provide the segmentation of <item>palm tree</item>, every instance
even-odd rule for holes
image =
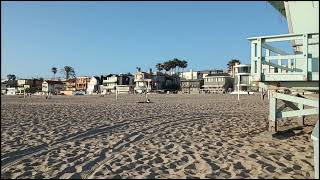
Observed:
[[[173,65],[174,70],[175,68],[175,74],[176,72],[176,68],[178,67],[180,60],[176,58],[175,57],[172,61]]]
[[[51,70],[52,71],[54,75],[54,79],[55,79],[55,75],[57,72],[57,68],[56,67],[52,67]]]
[[[171,76],[173,74],[173,70],[175,67],[175,61],[171,60],[169,60],[169,63],[168,63],[171,70]]]
[[[71,77],[75,77],[75,73],[74,69],[70,66],[65,66],[62,70],[62,71],[65,75],[66,76],[66,80],[68,80],[70,76]]]
[[[167,61],[163,63],[163,68],[166,72],[166,73],[171,69],[169,65],[169,62]]]
[[[156,67],[159,73],[160,72],[163,70],[163,64],[159,63],[157,63]]]
[[[180,73],[180,68],[182,68],[182,61],[178,59],[177,65],[178,69],[178,73]]]
[[[188,62],[184,60],[182,60],[181,67],[184,71],[184,68],[187,68],[188,64]]]
[[[184,60],[182,60],[181,63],[182,72],[183,72],[185,67],[186,69],[188,65],[188,62]],[[181,75],[183,76],[183,74]],[[184,77],[182,77],[182,78],[183,78]]]

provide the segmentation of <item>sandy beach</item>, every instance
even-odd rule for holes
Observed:
[[[313,148],[310,136],[316,120],[316,116],[306,118],[306,126],[298,127],[294,119],[289,119],[280,125],[281,133],[271,134],[268,130],[268,100],[261,101],[259,96],[253,95],[240,97],[239,104],[236,95],[201,94],[197,95],[165,94],[161,95],[148,95],[152,103],[136,103],[144,100],[144,95],[119,95],[117,102],[114,95],[101,96],[79,96],[75,97],[53,96],[51,100],[35,96],[25,99],[14,96],[1,96],[1,178],[308,178],[314,178],[313,159]]]

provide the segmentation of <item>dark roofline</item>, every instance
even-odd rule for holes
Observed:
[[[231,76],[227,73],[217,73],[215,74],[210,74],[205,77],[214,76]]]
[[[61,81],[45,80],[43,81],[46,82],[49,84],[63,84],[63,82]]]
[[[114,76],[119,77],[119,75],[115,74],[109,74],[103,77],[109,77]]]

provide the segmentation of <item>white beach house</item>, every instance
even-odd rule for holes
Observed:
[[[7,88],[7,90],[6,94],[9,95],[16,95],[16,93],[17,89],[15,88]]]
[[[236,92],[240,91],[240,93],[246,93],[250,91],[251,81],[251,65],[245,64],[239,64],[235,66],[234,65],[235,70],[234,75],[234,92]]]
[[[93,94],[98,92],[98,88],[100,79],[99,77],[94,76],[90,78],[90,80],[87,85],[87,94]]]
[[[64,89],[64,85],[62,81],[55,81],[47,80],[42,83],[42,91],[45,93],[57,94]]]

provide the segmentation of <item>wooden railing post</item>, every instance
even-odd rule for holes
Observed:
[[[256,67],[254,66],[256,59],[256,45],[255,41],[252,41],[251,44],[251,73],[252,75],[256,73]]]
[[[262,80],[261,79],[261,74],[262,64],[261,60],[262,62],[262,40],[263,39],[259,38],[257,40],[257,49],[256,53],[257,51],[256,57],[257,55],[257,69],[258,81]]]
[[[298,119],[298,123],[300,126],[304,126],[305,122],[304,124],[304,120],[305,116],[301,115],[303,116],[299,116]],[[300,109],[301,113],[304,108],[304,104],[300,103],[299,102],[298,107]]]
[[[304,80],[308,80],[308,34],[304,34],[303,37],[303,58],[304,56],[303,61],[304,61],[302,69],[303,69],[304,79]]]
[[[269,57],[270,55],[270,50],[268,49],[266,49],[266,57]],[[270,73],[270,65],[268,65],[268,69],[267,73]],[[270,60],[266,58],[266,61],[269,62],[270,62]]]
[[[277,130],[277,115],[276,117],[277,109],[277,101],[276,97],[274,97],[273,93],[275,92],[271,92],[269,108],[269,131],[273,131],[276,132]]]

